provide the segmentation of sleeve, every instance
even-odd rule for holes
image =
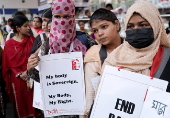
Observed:
[[[40,35],[38,35],[35,40],[30,53],[31,54],[35,53],[37,49],[41,46],[41,40]]]
[[[90,109],[95,97],[95,91],[93,87],[91,79],[100,75],[98,75],[98,69],[99,71],[98,67],[98,63],[96,62],[89,62],[85,64],[85,79],[86,93],[86,109],[90,110]]]

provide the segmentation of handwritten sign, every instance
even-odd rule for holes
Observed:
[[[167,87],[168,82],[158,79],[150,79],[150,77],[140,74],[124,70],[122,70],[118,71],[118,69],[114,67],[109,66],[105,66],[105,69],[103,73],[99,87],[97,93],[92,112],[90,118],[139,118],[142,108],[146,93],[149,86],[165,91]]]
[[[170,118],[170,112],[169,114],[170,108],[170,93],[165,92],[151,87],[149,87],[146,98],[144,104],[140,118]]]
[[[45,117],[49,117],[63,115],[83,115],[85,110],[85,93],[84,80],[83,61],[82,56],[82,52],[74,52],[70,53],[64,53],[54,54],[43,56],[41,58],[40,65],[39,63],[40,74],[40,78],[42,90]]]
[[[40,83],[39,83],[35,81],[34,82],[34,92],[33,103],[33,107],[37,108],[41,110],[43,110],[43,104],[41,91],[41,87]]]

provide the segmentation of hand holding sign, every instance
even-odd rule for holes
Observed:
[[[40,50],[40,47],[37,51],[28,58],[27,69],[29,72],[33,72],[31,71],[37,66],[40,59],[38,55],[38,54]]]

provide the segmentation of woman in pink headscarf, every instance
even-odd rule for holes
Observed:
[[[51,26],[49,41],[50,47],[50,51],[52,54],[56,53],[75,52],[82,52],[83,56],[86,52],[87,48],[84,43],[83,43],[79,40],[76,37],[76,32],[75,15],[75,7],[74,3],[70,0],[55,0],[52,5],[52,14],[53,14]],[[28,76],[38,81],[39,76],[34,68],[37,66],[39,59],[37,55],[38,54],[32,54],[28,60],[27,68]],[[61,116],[55,118],[78,118],[78,116],[73,115],[71,116]]]
[[[52,5],[52,12],[53,16],[52,21],[52,25],[50,33],[50,39],[49,37],[50,43],[50,52],[53,53],[62,53],[71,51],[74,52],[79,52],[79,51],[83,52],[83,56],[85,54],[86,50],[86,46],[81,43],[82,42],[77,39],[76,38],[76,32],[75,17],[74,19],[75,13],[75,7],[74,3],[70,0],[55,0]]]

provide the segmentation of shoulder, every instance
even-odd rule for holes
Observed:
[[[86,53],[84,58],[84,62],[88,62],[99,61],[100,60],[99,53],[101,46],[102,45],[95,45],[91,47]]]

